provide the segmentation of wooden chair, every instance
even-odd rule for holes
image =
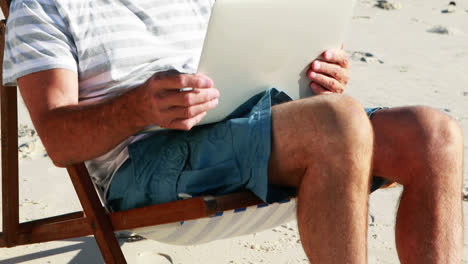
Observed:
[[[82,211],[52,217],[28,222],[19,223],[18,143],[17,94],[17,88],[1,86],[0,93],[1,101],[1,139],[2,161],[2,203],[3,231],[0,235],[0,247],[9,247],[93,235],[95,238],[106,263],[126,263],[124,256],[113,232],[117,231],[182,221],[212,216],[220,212],[264,203],[250,192],[238,193],[217,197],[200,197],[113,213],[108,213],[101,203],[86,168],[84,164],[77,164],[66,168],[69,174],[83,209]],[[5,37],[6,20],[1,20],[0,25],[1,45],[0,68],[2,68]],[[6,19],[8,17],[11,0],[0,0],[0,6]]]
[[[82,211],[52,217],[23,223],[19,223],[18,143],[17,88],[1,86],[0,91],[1,115],[2,183],[2,204],[3,230],[0,234],[0,247],[13,247],[22,245],[94,235],[101,252],[106,263],[126,263],[124,256],[113,232],[117,231],[198,219],[212,216],[224,211],[233,210],[264,203],[250,192],[237,193],[216,197],[199,197],[124,211],[112,213],[108,213],[101,203],[84,163],[74,165],[67,168],[70,177],[83,209]],[[0,25],[0,80],[2,75],[6,20],[1,20]],[[10,0],[0,0],[0,6],[6,19],[8,17]],[[383,187],[393,186],[396,184],[389,184]]]

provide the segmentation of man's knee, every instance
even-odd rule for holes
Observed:
[[[369,120],[363,108],[359,102],[349,96],[332,94],[330,95],[325,95],[319,105],[313,112],[309,111],[308,113],[315,118],[319,117],[319,124],[323,138],[322,138],[327,144],[339,146],[340,148],[355,147],[365,147],[373,144],[373,131]]]
[[[331,94],[317,96],[275,106],[272,110],[273,144],[269,165],[269,174],[270,182],[282,185],[299,186],[306,170],[319,171],[330,169],[340,169],[344,171],[355,169],[357,164],[364,167],[370,165],[373,146],[373,131],[369,120],[362,106],[355,100],[350,97],[342,95]],[[329,182],[326,178],[322,180]]]
[[[331,162],[337,165],[350,165],[346,162],[361,162],[368,159],[372,153],[373,141],[373,132],[372,127],[363,107],[354,99],[348,96],[342,95],[331,94],[329,95],[323,95],[318,98],[308,99],[304,100],[301,112],[303,115],[303,126],[307,128],[304,130],[312,132],[303,134],[300,139],[305,147],[305,159],[310,158],[306,162],[313,163]],[[320,160],[316,159],[320,156]]]
[[[407,126],[404,130],[409,139],[413,139],[413,143],[418,144],[413,146],[429,155],[433,153],[440,154],[439,152],[445,152],[450,149],[445,155],[457,150],[463,143],[463,138],[461,129],[455,120],[447,115],[437,110],[423,106],[419,106],[406,109],[403,119],[407,119]]]
[[[330,173],[306,175],[309,179],[309,184],[317,184],[317,180],[320,181],[320,186],[326,189],[333,188],[342,192],[346,192],[349,190],[367,193],[373,149],[373,130],[369,119],[362,106],[354,99],[348,96],[339,95],[323,96],[323,101],[315,112],[310,115],[319,115],[323,117],[320,121],[319,125],[323,129],[320,135],[322,143],[320,145],[321,149],[321,153],[317,153],[316,149],[312,148],[313,154],[309,153],[309,157],[313,157],[308,162],[307,169],[313,171],[326,171]],[[318,179],[321,175],[325,179]]]
[[[407,161],[415,170],[426,170],[424,169],[438,170],[457,169],[459,163],[461,163],[463,152],[463,136],[461,128],[455,120],[447,115],[433,108],[422,106],[408,108],[404,111],[402,118],[407,126],[400,128],[404,131],[400,131],[401,137],[407,137],[404,141],[408,144],[401,144],[407,148],[400,150],[408,153]],[[452,177],[458,177],[461,173],[454,172],[448,174]],[[437,179],[431,178],[426,180],[432,181]],[[436,173],[436,175],[442,175],[445,173]],[[423,175],[429,175],[433,173],[426,173]],[[422,180],[420,179],[414,179],[410,178],[410,180]],[[445,181],[448,179],[441,179],[440,180]]]
[[[460,128],[455,120],[447,115],[435,109],[429,107],[423,106],[418,106],[407,109],[407,113],[411,119],[415,120],[414,124],[417,125],[416,129],[420,132],[423,139],[427,141],[434,142],[442,144],[446,144],[459,143],[462,138],[462,133]]]

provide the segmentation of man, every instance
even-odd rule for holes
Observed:
[[[105,191],[108,203],[117,210],[177,199],[178,194],[224,193],[244,188],[251,190],[263,199],[275,199],[271,186],[293,187],[298,190],[298,225],[304,249],[311,263],[366,263],[367,202],[370,185],[379,186],[378,176],[400,183],[404,186],[397,217],[396,232],[397,249],[401,263],[455,263],[460,261],[462,249],[462,212],[460,195],[462,180],[462,133],[455,121],[436,110],[426,107],[408,107],[368,110],[371,120],[356,100],[342,94],[348,79],[348,58],[342,50],[331,50],[324,53],[324,60],[314,60],[308,73],[312,89],[318,96],[292,102],[283,94],[275,90],[270,90],[253,98],[243,105],[226,121],[208,126],[194,127],[210,109],[216,106],[219,94],[209,76],[194,74],[211,6],[211,1],[185,1],[143,0],[123,1],[23,0],[12,3],[8,25],[4,83],[13,84],[17,82],[34,124],[51,158],[58,167],[85,161],[95,183]],[[152,123],[172,130],[151,135],[137,133]],[[179,88],[194,87],[193,92],[179,93]]]

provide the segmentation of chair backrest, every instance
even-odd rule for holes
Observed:
[[[1,122],[1,140],[2,162],[2,194],[3,222],[4,240],[7,246],[12,246],[19,226],[19,213],[18,209],[19,205],[18,188],[18,140],[17,102],[17,89],[10,87],[4,87],[2,84],[0,88]],[[1,0],[0,5],[5,19],[0,21],[0,43],[2,52],[0,56],[0,67],[3,68],[3,54],[5,39],[6,20],[9,14],[9,10],[10,0]],[[0,71],[0,80],[3,76],[3,71]]]
[[[95,235],[106,262],[126,262],[113,233],[110,221],[97,196],[90,178],[84,164],[78,164],[67,168],[74,186],[86,215],[82,212],[77,212],[65,215],[19,224],[19,187],[18,178],[19,174],[18,159],[18,126],[17,93],[16,87],[6,87],[1,84],[0,90],[1,124],[2,178],[2,203],[3,231],[0,235],[0,247],[11,247],[21,244],[27,244],[60,239],[59,236],[72,237],[81,236],[82,231],[91,228],[89,231]],[[0,80],[3,79],[3,60],[4,54],[6,21],[8,17],[11,0],[0,0],[0,5],[5,18],[0,24],[0,40],[1,44],[0,61]]]

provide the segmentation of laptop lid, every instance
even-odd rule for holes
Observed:
[[[352,15],[354,0],[217,0],[214,4],[205,40],[198,70],[213,79],[215,87],[220,91],[219,105],[210,111],[200,124],[205,124],[220,121],[240,105],[254,95],[269,88],[274,87],[285,92],[294,99],[297,99],[313,95],[309,87],[310,80],[305,76],[311,62],[322,54],[327,49],[341,47],[345,37],[345,32]]]

